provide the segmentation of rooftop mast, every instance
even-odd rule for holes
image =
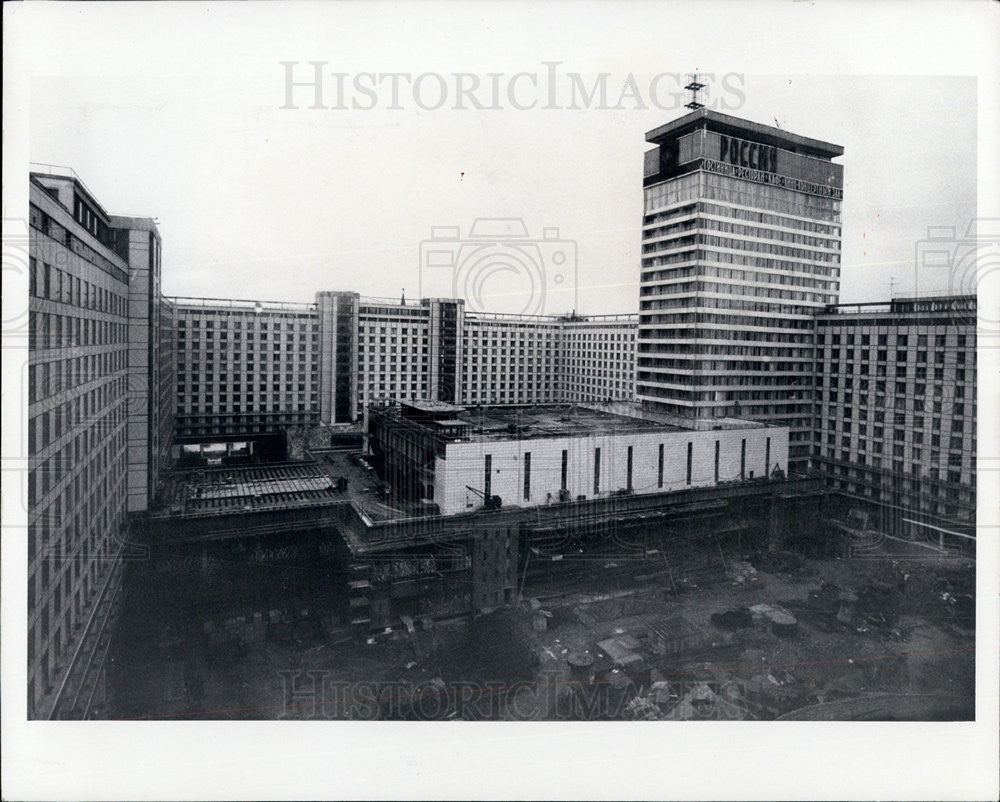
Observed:
[[[698,81],[696,74],[690,74],[691,82],[685,86],[685,90],[692,92],[691,100],[684,106],[693,111],[704,108],[704,104],[698,101],[698,92],[703,89],[706,85]]]

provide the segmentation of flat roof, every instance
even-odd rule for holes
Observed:
[[[440,413],[444,412],[451,413],[459,413],[464,411],[465,407],[458,406],[445,402],[437,400],[399,400],[400,406],[412,408],[424,412],[429,412]]]
[[[842,146],[792,133],[783,129],[754,122],[711,110],[706,108],[702,108],[649,131],[645,137],[647,142],[658,143],[665,139],[672,139],[706,125],[709,129],[738,136],[748,134],[754,138],[767,144],[786,149],[803,152],[808,155],[830,158],[843,155],[844,150]]]
[[[95,196],[72,168],[56,165],[37,163],[31,162],[30,166],[29,179],[35,181],[40,187],[45,188],[44,180],[52,180],[73,183],[90,202],[96,207],[99,212],[107,220],[110,216]]]
[[[956,294],[918,297],[899,297],[886,301],[827,305],[818,316],[820,319],[833,317],[880,314],[903,315],[932,312],[949,313],[975,311],[977,307],[977,296],[973,294]]]
[[[362,455],[357,451],[331,450],[318,455],[317,467],[334,482],[340,477],[347,479],[347,487],[340,497],[343,501],[352,503],[374,523],[410,517],[412,513],[392,503],[383,491],[384,485],[371,466],[371,457]],[[359,455],[364,462],[358,459]]]
[[[154,218],[139,216],[115,215],[109,215],[112,227],[129,229],[150,231],[158,235],[160,235]]]
[[[457,407],[443,402],[400,402],[400,406],[377,410],[424,429],[445,441],[484,442],[658,431],[663,432],[691,432],[730,429],[774,428],[771,424],[739,418],[682,418],[643,410],[638,404],[625,402],[602,404],[560,404]],[[406,406],[433,412],[448,412],[450,417],[436,420],[416,419],[399,413]],[[463,429],[460,434],[451,434],[448,429]]]
[[[644,431],[684,431],[684,427],[661,421],[644,419],[591,408],[568,405],[541,405],[537,406],[512,407],[506,406],[469,408],[458,419],[471,428],[467,439],[473,441],[491,441],[534,438],[559,437]]]

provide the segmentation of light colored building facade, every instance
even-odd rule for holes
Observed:
[[[466,316],[464,375],[462,391],[458,403],[498,405],[506,404],[551,403],[560,399],[561,359],[563,341],[560,320],[550,317],[471,313]]]
[[[497,496],[501,506],[527,507],[624,495],[659,493],[770,477],[777,468],[781,475],[787,471],[788,428],[730,419],[713,419],[710,427],[703,421],[629,416],[592,406],[458,407],[441,403],[405,402],[372,413],[371,440],[390,485],[403,501],[433,503],[441,514],[452,515],[481,508]]]
[[[373,401],[380,398],[431,398],[436,396],[438,388],[432,388],[431,349],[432,327],[430,306],[417,303],[394,302],[387,300],[366,299],[364,303],[359,303],[359,318],[357,324],[357,358],[354,373],[356,380],[347,391],[355,401],[348,413],[330,416],[338,421],[353,420]]]
[[[976,501],[976,318],[975,296],[951,296],[937,298],[897,299],[885,304],[862,304],[832,307],[816,318],[817,343],[814,466],[827,476],[832,487],[872,512],[872,529],[916,537],[974,533]]]
[[[174,396],[169,348],[169,311],[159,294],[159,237],[151,219],[110,217],[72,170],[46,168],[31,172],[29,220],[28,527],[28,717],[80,717],[102,703],[102,670],[117,606],[123,556],[129,548],[130,514],[147,510],[171,439]],[[160,350],[160,337],[167,338],[166,353]]]
[[[176,320],[176,405],[177,437],[183,440],[276,432],[285,427],[313,425],[319,421],[319,324],[315,305],[214,299],[173,298]]]
[[[319,292],[314,304],[187,298],[175,298],[177,373],[177,435],[188,440],[270,433],[291,427],[350,423],[359,420],[370,405],[391,400],[432,400],[464,404],[531,404],[631,400],[634,395],[635,315],[556,317],[466,312],[461,299],[398,300],[367,298],[352,292]]]
[[[637,366],[637,397],[646,404],[676,415],[694,417],[738,415],[758,420],[785,423],[791,427],[791,458],[800,464],[809,458],[812,440],[813,316],[838,298],[839,288],[843,167],[830,161],[843,153],[844,148],[701,108],[646,134],[647,141],[657,146],[646,154]]]
[[[615,401],[632,401],[635,397],[635,364],[637,328],[637,317],[630,314],[562,318],[560,331],[559,368],[559,401],[573,401],[603,403]]]

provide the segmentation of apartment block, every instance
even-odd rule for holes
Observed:
[[[123,556],[129,548],[130,514],[148,509],[172,433],[173,396],[169,306],[159,297],[159,237],[151,219],[111,217],[73,171],[47,167],[30,173],[29,215],[28,522],[28,707],[30,718],[79,717],[102,704],[102,669],[116,612]]]
[[[465,312],[463,300],[452,299],[395,300],[363,297],[355,292],[318,292],[314,304],[186,298],[173,298],[176,316],[177,436],[186,441],[275,433],[289,427],[357,422],[371,404],[394,400],[430,400],[464,404],[515,404],[631,400],[634,394],[635,315],[557,317]]]
[[[173,299],[176,318],[176,406],[177,438],[181,441],[193,441],[211,436],[231,436],[275,433],[284,427],[313,425],[319,422],[319,324],[316,305],[212,299],[178,298]]]
[[[814,466],[827,476],[830,486],[872,512],[873,528],[916,537],[939,534],[974,535],[976,500],[976,423],[977,419],[976,298],[972,295],[895,300],[887,304],[860,304],[831,307],[816,317],[817,344]]]
[[[560,340],[559,401],[599,402],[632,401],[635,397],[635,379],[637,320],[636,315],[620,314],[584,318],[575,316],[561,319]]]

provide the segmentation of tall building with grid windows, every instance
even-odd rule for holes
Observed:
[[[633,314],[562,318],[560,334],[559,400],[587,402],[632,401],[635,396],[635,359],[637,320]]]
[[[817,317],[816,403],[814,465],[827,476],[832,488],[871,513],[871,529],[908,536],[953,539],[974,535],[976,500],[976,297],[950,296],[831,307]]]
[[[541,316],[471,313],[467,317],[463,391],[458,402],[466,404],[518,404],[550,403],[559,399],[560,354],[562,342],[560,321],[555,318]]]
[[[275,433],[288,426],[313,425],[319,422],[318,372],[319,326],[315,304],[188,298],[175,298],[176,404],[177,437],[183,441],[215,436],[254,435]]]
[[[174,394],[171,350],[171,306],[159,295],[160,238],[152,219],[111,217],[72,170],[40,166],[29,177],[28,534],[28,714],[30,718],[81,717],[102,704],[104,662],[117,609],[124,556],[130,548],[129,529],[133,516],[150,509],[159,471],[168,455],[173,426]]]
[[[635,315],[576,316],[564,317],[466,312],[460,299],[395,300],[363,297],[351,291],[322,291],[311,304],[240,300],[175,298],[176,404],[177,439],[190,442],[279,433],[289,428],[356,422],[371,404],[388,400],[426,400],[462,404],[512,405],[633,400],[636,323]]]
[[[646,140],[656,146],[646,153],[636,386],[638,399],[650,407],[683,417],[725,417],[733,414],[790,426],[790,460],[800,466],[809,458],[812,439],[813,316],[838,298],[839,288],[843,167],[830,161],[844,152],[842,147],[702,108],[647,133]]]

